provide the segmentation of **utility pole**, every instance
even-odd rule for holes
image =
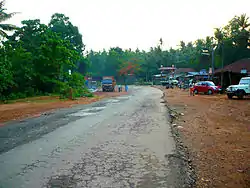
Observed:
[[[210,56],[211,55],[212,56],[212,60],[211,64],[212,68],[212,81],[214,77],[214,56],[215,48],[217,47],[212,47],[210,50],[211,50],[211,54],[210,55],[209,50],[206,49],[203,50],[202,55]]]
[[[212,81],[214,77],[214,52],[215,50],[213,46],[212,49]]]
[[[223,41],[221,45],[222,47],[222,57],[221,70],[221,86],[223,89],[223,83],[224,79],[223,81],[224,73],[223,69],[224,67],[224,46]]]

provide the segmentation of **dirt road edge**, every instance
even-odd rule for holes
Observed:
[[[162,98],[164,102],[167,109],[170,122],[170,126],[173,137],[176,144],[176,150],[174,154],[164,156],[170,161],[171,168],[176,169],[177,169],[177,171],[175,170],[176,176],[180,179],[178,179],[180,187],[195,187],[196,183],[196,174],[190,158],[188,149],[185,145],[183,141],[182,137],[176,124],[174,123],[180,114],[172,109],[171,108],[167,101],[165,92],[163,88],[158,88],[158,89],[162,90],[163,94]]]

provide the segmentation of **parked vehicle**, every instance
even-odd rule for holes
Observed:
[[[105,92],[114,92],[116,84],[116,82],[113,76],[104,76],[102,82],[102,91]]]
[[[177,82],[179,81],[173,78],[171,76],[168,81],[170,85],[171,84],[174,85],[178,85],[179,82]]]
[[[240,99],[244,98],[244,96],[250,95],[250,77],[242,77],[238,85],[232,85],[227,88],[226,91],[228,98],[231,99],[234,97],[232,96],[236,96]]]
[[[212,81],[202,81],[197,83],[193,86],[193,90],[195,94],[201,93],[205,93],[209,95],[216,93],[218,93],[222,90],[221,89],[220,87],[215,85]]]

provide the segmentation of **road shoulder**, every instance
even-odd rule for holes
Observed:
[[[12,103],[8,104],[0,104],[0,127],[5,125],[6,122],[11,121],[20,120],[32,117],[38,117],[42,115],[44,113],[58,109],[65,108],[70,108],[77,105],[81,105],[88,104],[99,101],[105,98],[115,97],[118,96],[126,94],[125,92],[117,93],[119,92],[109,92],[105,93],[101,92],[97,92],[94,97],[83,97],[76,100],[60,100],[58,96],[47,96],[28,98],[20,100],[18,100]]]
[[[242,100],[229,100],[223,95],[206,96],[208,95],[189,96],[188,91],[182,91],[178,89],[169,90],[165,90],[165,99],[170,111],[170,115],[173,119],[172,126],[177,139],[183,141],[183,145],[182,148],[187,148],[185,153],[189,154],[190,160],[195,169],[197,177],[196,187],[200,188],[213,187],[227,187],[231,188],[236,187],[242,188],[249,187],[250,171],[249,172],[250,156],[249,141],[250,103],[250,99]]]
[[[168,113],[170,122],[171,131],[176,145],[176,149],[174,154],[164,156],[169,159],[170,165],[171,170],[172,168],[172,174],[173,172],[177,178],[178,176],[178,185],[181,187],[194,187],[194,186],[196,182],[196,174],[190,158],[189,151],[187,146],[185,146],[184,141],[177,126],[176,127],[175,119],[178,115],[178,112],[172,110],[171,106],[169,104],[167,99],[166,90],[161,87],[157,87],[160,88],[163,92],[163,97],[162,97],[166,107],[168,109]]]

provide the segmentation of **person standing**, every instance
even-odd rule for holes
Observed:
[[[125,85],[125,91],[128,92],[128,85]]]

